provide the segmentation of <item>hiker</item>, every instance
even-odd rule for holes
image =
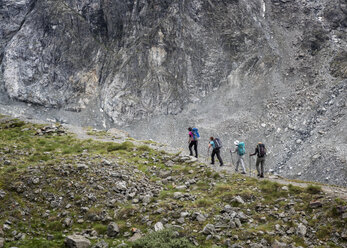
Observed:
[[[193,156],[192,146],[193,147],[194,145],[195,157],[198,158],[198,152],[197,148],[198,144],[198,138],[200,138],[200,136],[197,128],[193,128],[189,127],[188,129],[189,133],[189,141],[188,139],[189,146],[190,156]]]
[[[223,166],[223,162],[222,159],[220,155],[220,149],[222,146],[221,141],[217,138],[210,137],[210,140],[208,148],[208,154],[211,147],[212,147],[211,162],[212,166],[214,163],[214,156],[217,155],[217,157],[220,163],[220,166]]]
[[[260,142],[259,142],[256,148],[254,153],[249,155],[249,156],[253,156],[257,154],[256,167],[258,174],[257,176],[263,178],[264,178],[264,168],[265,164],[266,150],[265,145]],[[259,164],[261,164],[261,172],[259,169]]]
[[[246,171],[243,158],[245,153],[245,146],[244,142],[240,142],[237,140],[234,142],[235,146],[236,146],[234,151],[231,150],[231,153],[237,153],[237,159],[238,157],[236,164],[235,172],[238,172],[238,169],[240,162],[243,170],[241,174],[246,174]]]

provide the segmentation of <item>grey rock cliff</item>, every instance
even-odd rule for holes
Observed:
[[[342,185],[347,185],[346,152],[347,148],[346,117],[347,57],[347,2],[343,0],[298,1],[294,0],[231,0],[215,1],[205,0],[183,1],[136,0],[132,1],[80,0],[24,0],[20,1],[0,0],[0,60],[1,66],[0,81],[2,112],[6,112],[19,102],[30,103],[31,107],[20,105],[18,112],[59,119],[63,118],[82,125],[98,123],[108,127],[114,125],[126,127],[130,133],[139,138],[150,138],[175,146],[186,146],[185,130],[189,124],[198,126],[203,136],[200,146],[210,135],[222,137],[225,147],[231,147],[234,139],[245,140],[248,152],[253,150],[256,143],[261,140],[268,145],[269,155],[266,167],[286,176]],[[229,156],[226,148],[223,156]],[[48,112],[41,111],[49,108]]]

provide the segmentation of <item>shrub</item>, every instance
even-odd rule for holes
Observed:
[[[213,205],[213,201],[208,199],[199,199],[196,203],[197,207],[208,207],[212,205]]]
[[[128,151],[134,147],[134,144],[131,142],[127,141],[120,144],[116,143],[111,144],[107,147],[107,151],[109,152],[121,150],[125,150]]]
[[[50,231],[62,231],[64,228],[62,223],[58,221],[52,221],[54,222],[49,222],[47,228]]]
[[[299,194],[303,192],[303,189],[301,187],[295,186],[291,184],[288,185],[289,191],[290,193],[295,194]]]
[[[312,194],[318,194],[322,192],[322,190],[320,186],[314,185],[310,185],[306,187],[306,192]]]
[[[94,226],[94,230],[97,231],[98,234],[101,235],[106,234],[107,230],[107,226],[102,224],[95,224]]]
[[[159,248],[193,248],[194,246],[184,237],[180,237],[179,233],[174,231],[173,229],[167,229],[160,231],[151,233],[140,239],[131,244],[131,247],[136,248],[154,248],[152,247]]]

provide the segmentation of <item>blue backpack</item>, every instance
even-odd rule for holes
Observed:
[[[196,140],[198,140],[200,137],[199,133],[197,128],[193,128],[192,131],[193,135],[193,139]]]
[[[245,143],[244,142],[240,142],[238,146],[238,155],[242,156],[243,155],[245,154]]]

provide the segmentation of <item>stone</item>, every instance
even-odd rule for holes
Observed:
[[[88,169],[88,166],[85,164],[77,164],[77,169],[79,170],[83,170]]]
[[[347,240],[347,230],[343,231],[341,234],[341,238],[345,240]]]
[[[164,229],[164,227],[162,223],[163,222],[158,222],[154,225],[154,229],[157,233],[157,231],[160,231]]]
[[[69,235],[71,236],[67,236],[67,238],[65,240],[65,244],[67,248],[89,248],[91,246],[91,242],[87,239],[84,237],[80,235]]]
[[[70,227],[73,223],[72,219],[70,218],[65,218],[63,221],[63,225],[66,227]]]
[[[107,243],[103,240],[100,241],[91,247],[94,248],[108,248],[109,247]]]
[[[202,233],[206,235],[212,235],[214,234],[216,230],[215,231],[215,226],[212,224],[208,224],[203,228]]]
[[[147,204],[151,202],[152,197],[150,195],[146,195],[142,198],[142,202],[145,204]]]
[[[196,220],[201,223],[205,222],[206,221],[206,217],[203,215],[199,213],[196,217]]]
[[[342,219],[346,220],[347,218],[347,213],[343,213],[342,215]]]
[[[184,196],[182,192],[174,192],[173,197],[175,199],[179,199],[183,197]]]
[[[134,233],[133,236],[128,239],[129,242],[133,242],[141,238],[142,238],[142,234],[140,233]]]
[[[232,201],[232,202],[236,202],[243,205],[245,204],[244,200],[239,196],[238,196],[234,197],[234,199]]]
[[[286,243],[282,243],[276,240],[275,240],[272,245],[271,247],[274,248],[286,248],[287,246],[287,244]]]
[[[314,209],[322,207],[322,203],[319,201],[311,201],[309,205],[312,209]]]
[[[36,177],[37,178],[35,178],[32,180],[33,184],[36,184],[34,185],[39,184],[40,180],[40,179]]]
[[[307,229],[305,225],[301,223],[298,225],[298,228],[297,233],[302,236],[305,236],[307,231]]]
[[[2,199],[6,196],[6,192],[2,190],[0,190],[0,199]]]
[[[284,191],[289,191],[289,190],[288,186],[283,186],[281,189]]]
[[[5,239],[4,238],[0,238],[0,248],[3,248],[5,244]]]
[[[108,224],[107,229],[107,236],[110,237],[116,237],[119,233],[120,231],[118,225],[114,222],[112,222]]]

